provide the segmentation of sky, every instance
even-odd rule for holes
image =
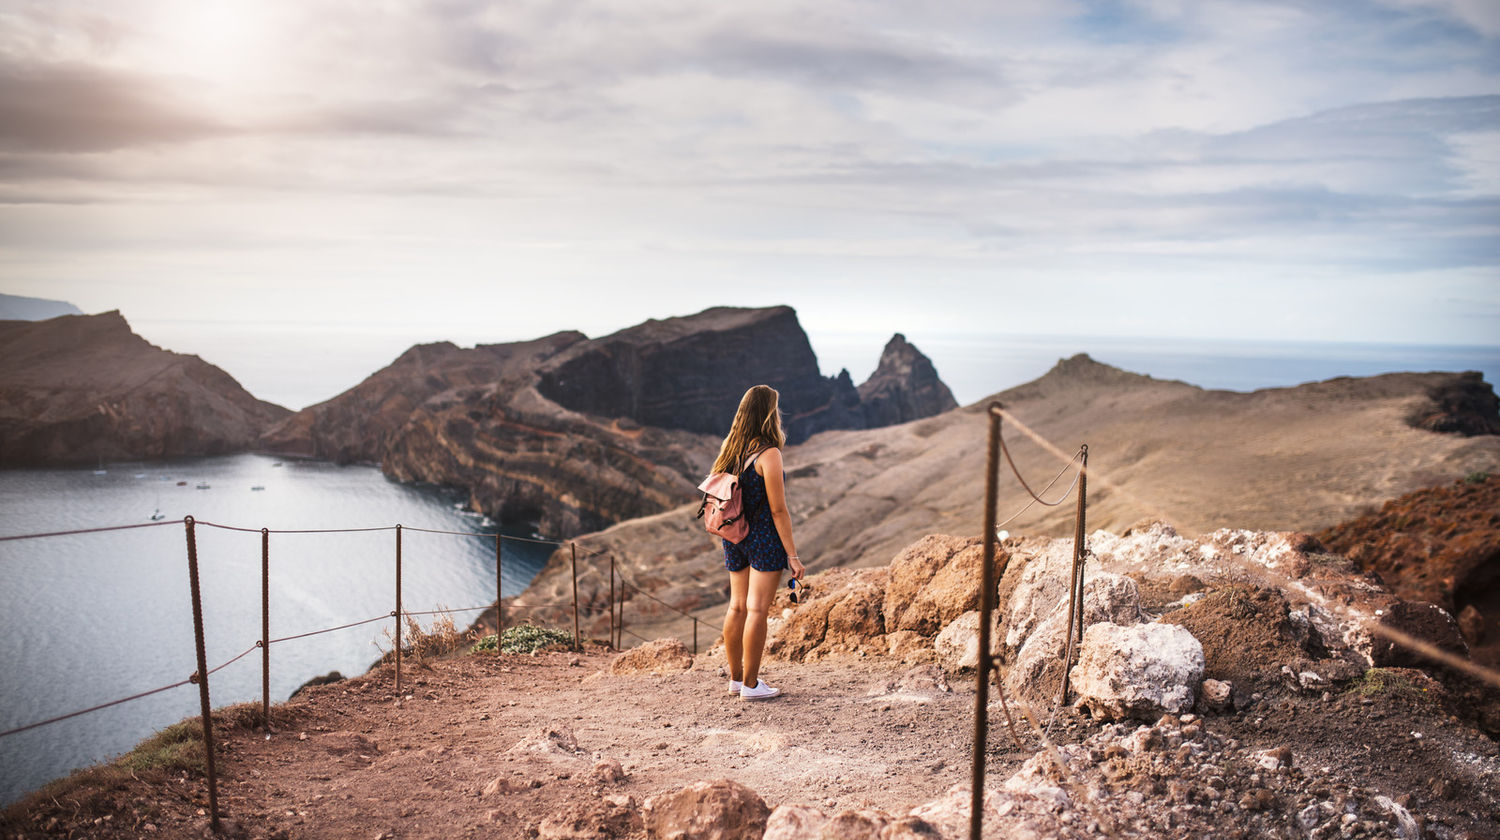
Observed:
[[[0,0],[0,292],[70,301],[89,313],[119,309],[148,340],[225,366],[260,395],[298,377],[292,407],[339,392],[417,341],[496,342],[578,328],[591,336],[716,305],[794,305],[826,367],[868,375],[885,337],[900,330],[920,346],[951,336],[1039,335],[1500,345],[1500,3],[1484,0],[850,2],[339,0]]]

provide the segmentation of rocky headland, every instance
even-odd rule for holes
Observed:
[[[789,435],[796,441],[829,429],[860,429],[939,414],[957,405],[925,356],[899,336],[890,341],[871,380],[856,388],[845,370],[835,377],[822,377],[807,337],[790,307],[761,309],[714,308],[691,316],[650,321],[594,340],[572,331],[528,342],[461,349],[450,344],[420,345],[343,395],[295,414],[263,436],[262,447],[288,455],[378,463],[392,478],[465,488],[473,508],[505,522],[525,522],[548,536],[568,536],[671,509],[690,497],[709,466],[745,388],[761,382],[779,389]]]
[[[291,414],[285,408],[256,399],[226,372],[194,356],[162,350],[135,334],[118,311],[94,315],[64,316],[41,321],[0,321],[0,355],[6,362],[0,373],[0,465],[11,467],[93,464],[102,459],[148,459],[222,454],[250,450],[267,427]]]

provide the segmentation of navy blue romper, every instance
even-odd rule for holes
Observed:
[[[737,544],[723,540],[725,567],[732,572],[743,570],[748,566],[758,571],[775,572],[788,568],[788,558],[777,531],[768,502],[765,480],[755,469],[753,463],[739,475],[743,504],[748,513],[749,530],[746,537]]]

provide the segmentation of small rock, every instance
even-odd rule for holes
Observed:
[[[1275,798],[1269,791],[1262,788],[1257,788],[1246,793],[1239,799],[1239,805],[1242,809],[1250,811],[1258,811],[1267,810],[1273,807],[1275,803]]]
[[[594,765],[591,776],[594,780],[604,784],[611,784],[623,780],[625,776],[621,763],[617,760],[611,759],[604,759]]]

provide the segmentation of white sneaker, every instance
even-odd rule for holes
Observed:
[[[741,699],[748,700],[756,700],[772,698],[780,694],[780,689],[772,687],[763,680],[759,680],[756,686],[752,687],[747,685],[743,686],[739,692]]]
[[[729,693],[736,695],[740,693],[743,686],[742,681],[731,680],[729,684]]]

